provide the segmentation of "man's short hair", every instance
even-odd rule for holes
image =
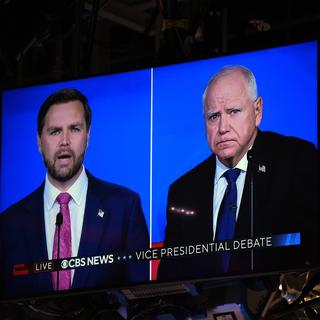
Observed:
[[[38,127],[37,128],[38,134],[40,137],[44,126],[45,120],[46,115],[51,107],[55,104],[59,104],[74,101],[80,101],[83,105],[85,121],[86,121],[87,130],[88,132],[91,124],[92,112],[88,103],[87,99],[79,90],[71,88],[66,88],[59,90],[49,96],[44,102],[40,108],[38,115],[37,123]]]
[[[233,65],[229,66],[224,67],[210,79],[205,89],[202,97],[203,107],[204,109],[205,107],[205,101],[209,87],[222,77],[226,75],[230,74],[236,71],[240,72],[248,82],[248,88],[249,92],[248,92],[252,100],[256,100],[258,96],[258,93],[256,79],[252,71],[249,69],[241,65]]]

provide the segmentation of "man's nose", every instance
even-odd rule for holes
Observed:
[[[229,131],[229,120],[227,115],[223,114],[220,116],[219,123],[219,133],[222,134],[223,134]]]
[[[70,136],[68,131],[63,131],[61,137],[60,145],[69,145],[70,143]]]

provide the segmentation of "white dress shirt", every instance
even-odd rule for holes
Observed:
[[[215,238],[218,216],[220,208],[228,183],[226,179],[223,175],[226,171],[231,169],[220,162],[216,156],[216,167],[214,181],[213,207],[213,242]],[[239,210],[242,196],[244,187],[247,169],[248,165],[247,152],[243,157],[233,169],[236,168],[241,169],[240,174],[236,182],[237,190],[237,204],[236,219],[238,218]]]
[[[72,257],[77,256],[78,252],[82,229],[85,207],[88,184],[88,179],[83,166],[82,171],[79,177],[70,188],[66,192],[70,194],[72,198],[69,203],[70,218],[71,224]],[[44,216],[46,236],[47,245],[48,259],[52,260],[52,255],[54,240],[56,217],[57,214],[60,210],[60,206],[56,200],[57,196],[61,193],[49,180],[46,174],[44,193]]]

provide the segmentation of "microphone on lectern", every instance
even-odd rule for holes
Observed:
[[[253,161],[254,157],[252,149],[249,149],[247,153],[248,166],[248,170],[250,185],[250,236],[253,237],[254,235],[254,187],[253,168]],[[253,250],[251,250],[251,269],[252,271],[254,267],[253,264]]]
[[[57,245],[57,260],[61,259],[60,258],[60,232],[61,226],[63,222],[63,215],[60,211],[56,216],[56,225],[58,229],[58,234],[57,239],[58,244]],[[59,268],[57,271],[57,287],[56,289],[58,292],[59,288]]]

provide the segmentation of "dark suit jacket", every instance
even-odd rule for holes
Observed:
[[[104,255],[110,253],[126,253],[141,249],[149,248],[149,237],[139,197],[136,193],[126,188],[97,179],[88,173],[88,187],[82,233],[79,248],[78,257]],[[32,262],[39,262],[48,260],[44,222],[44,208],[43,199],[44,183],[38,189],[16,204],[7,209],[0,217],[0,293],[3,298],[34,296],[52,292],[51,273],[45,273],[23,276],[12,276],[12,269],[14,264]],[[121,263],[75,269],[72,288],[104,288],[125,285],[130,283],[147,281],[149,276],[148,263]],[[105,212],[103,218],[97,215],[99,208]]]
[[[235,238],[248,238],[251,234],[250,185],[250,171],[253,177],[253,236],[268,236],[277,234],[302,232],[301,246],[270,248],[253,251],[253,270],[251,270],[251,251],[232,252],[229,274],[241,274],[253,272],[262,272],[287,270],[314,266],[319,263],[319,213],[317,203],[317,152],[313,144],[297,138],[283,136],[275,133],[259,131],[252,149],[253,158],[249,163],[235,231]],[[213,192],[216,161],[214,154],[181,177],[170,186],[168,194],[167,221],[165,236],[165,246],[172,246],[213,242]],[[222,275],[218,261],[221,254],[216,253],[209,256],[198,256],[194,258],[182,258],[162,259],[159,266],[158,280],[204,278]],[[172,211],[169,207],[182,208],[195,211],[194,215],[183,214]]]

